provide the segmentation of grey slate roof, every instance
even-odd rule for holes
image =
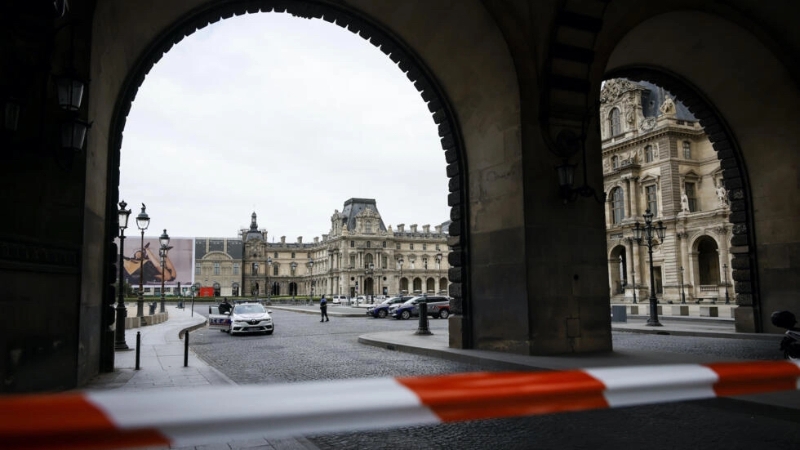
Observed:
[[[354,230],[356,223],[355,219],[357,215],[367,208],[375,211],[379,216],[380,214],[377,208],[375,199],[357,198],[352,198],[345,201],[343,210],[341,214],[342,216],[343,225],[346,225],[348,231]],[[380,231],[386,231],[386,228],[382,218],[379,221]]]

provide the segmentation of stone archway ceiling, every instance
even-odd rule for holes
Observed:
[[[121,101],[116,105],[110,132],[110,193],[118,192],[120,152],[122,140],[122,132],[134,98],[146,75],[162,56],[185,37],[217,21],[245,14],[266,12],[288,13],[300,18],[311,19],[320,19],[339,26],[366,39],[391,59],[407,76],[426,103],[434,121],[438,126],[439,137],[446,163],[446,173],[449,179],[448,204],[451,208],[448,244],[450,251],[448,258],[449,265],[450,294],[454,299],[451,306],[453,314],[463,315],[469,320],[462,294],[469,291],[464,286],[468,279],[466,272],[468,237],[465,221],[467,204],[464,187],[468,185],[463,140],[450,103],[432,73],[403,41],[390,30],[361,13],[340,3],[326,0],[239,0],[224,3],[210,2],[194,10],[163,31],[138,59],[123,84]],[[108,195],[107,217],[114,217],[117,213],[113,195]],[[109,223],[106,236],[116,236],[116,224]]]
[[[760,306],[755,235],[754,231],[750,184],[740,151],[728,126],[713,107],[699,92],[677,77],[655,68],[625,68],[606,75],[606,79],[617,78],[625,78],[634,81],[647,81],[662,87],[670,92],[685,105],[698,120],[705,131],[720,161],[725,186],[728,191],[730,210],[729,222],[733,225],[729,242],[730,246],[732,277],[735,295],[734,304],[745,306],[752,306],[756,316],[755,321],[756,331],[761,332]],[[721,230],[720,238],[724,239],[725,230]]]
[[[583,8],[570,2],[562,2],[556,14],[549,40],[550,44],[543,72],[547,89],[542,90],[540,122],[543,128],[543,137],[550,151],[567,162],[583,149],[589,123],[594,120],[596,100],[589,79],[595,55],[594,47],[597,36],[603,25],[603,16],[610,0],[599,0],[594,8]],[[584,77],[575,76],[576,67],[582,69]]]

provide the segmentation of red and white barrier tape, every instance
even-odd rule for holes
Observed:
[[[225,386],[171,391],[99,391],[48,395],[0,396],[0,441],[3,449],[92,449],[125,448],[161,445],[184,446],[257,437],[277,438],[302,435],[384,428],[617,407],[800,389],[800,363],[783,361],[767,362],[746,362],[605,368],[552,372],[471,373],[436,376],[329,381],[274,385]]]

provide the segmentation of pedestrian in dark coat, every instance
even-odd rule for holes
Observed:
[[[327,312],[327,301],[324,294],[323,294],[320,301],[321,318],[320,322],[329,321],[328,315]]]

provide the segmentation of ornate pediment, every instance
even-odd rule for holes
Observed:
[[[627,92],[639,90],[644,90],[646,89],[642,86],[625,79],[612,79],[605,82],[600,95],[600,103],[615,103],[620,101]]]

